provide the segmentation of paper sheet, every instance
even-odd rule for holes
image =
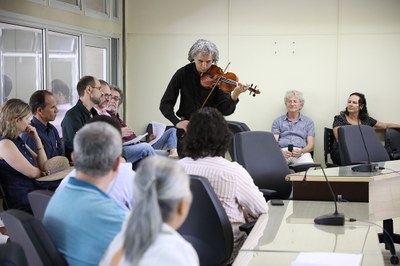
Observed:
[[[296,260],[292,262],[291,266],[315,266],[319,265],[330,266],[334,266],[338,265],[343,266],[357,266],[361,265],[362,254],[337,253],[326,252],[300,252]]]
[[[143,134],[138,136],[135,138],[129,141],[124,142],[123,145],[124,146],[135,144],[139,143],[142,139],[148,135],[147,131],[146,133]]]
[[[166,125],[158,122],[154,122],[154,120],[152,123],[151,121],[153,134],[155,137],[156,138],[149,142],[150,145],[152,145],[158,141],[161,137],[165,131],[166,127]]]

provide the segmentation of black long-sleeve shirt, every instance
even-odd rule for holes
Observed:
[[[190,119],[191,114],[200,108],[212,89],[202,87],[200,83],[200,75],[197,70],[194,63],[189,63],[176,71],[167,87],[167,88],[161,100],[159,109],[165,117],[175,125],[180,121],[186,119]],[[224,93],[221,89],[216,88],[205,105],[217,108],[222,114],[226,116],[231,114],[235,111],[238,101],[233,101],[231,98],[230,93]],[[178,110],[175,115],[174,108],[180,93],[180,102]]]

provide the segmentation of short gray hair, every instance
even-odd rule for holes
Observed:
[[[117,159],[122,153],[122,142],[120,133],[112,126],[105,122],[94,122],[85,125],[77,132],[73,142],[74,142],[75,166],[76,170],[92,176],[102,176],[108,173],[114,166]]]
[[[213,63],[217,63],[219,59],[219,52],[217,46],[212,42],[208,40],[203,39],[199,39],[193,44],[188,53],[188,60],[191,62],[195,61],[194,60],[194,56],[200,52],[200,53],[205,54],[212,54],[213,59]]]
[[[297,97],[302,105],[303,103],[304,105],[304,100],[303,95],[300,91],[294,90],[289,90],[291,91],[287,91],[284,98],[284,103],[286,103],[290,97]]]
[[[137,265],[148,248],[155,240],[160,233],[163,222],[167,222],[170,218],[173,211],[181,200],[185,198],[191,200],[190,179],[181,166],[174,160],[160,156],[152,156],[143,160],[136,173],[134,183],[135,207],[130,216],[127,224],[124,238],[124,254],[127,260],[131,262],[131,265]]]

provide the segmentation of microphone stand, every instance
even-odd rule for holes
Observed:
[[[315,224],[326,225],[336,225],[343,226],[345,221],[345,218],[343,214],[338,212],[337,205],[337,203],[335,195],[331,186],[329,180],[328,180],[323,168],[321,166],[321,169],[323,173],[331,194],[334,201],[335,207],[335,212],[331,214],[328,214],[320,216],[315,218],[314,221]]]
[[[358,165],[351,168],[353,172],[367,172],[371,173],[372,172],[376,172],[378,169],[378,164],[372,164],[370,158],[370,157],[366,144],[362,131],[359,120],[358,121],[358,126],[361,136],[364,148],[366,152],[367,156],[367,163],[365,164]]]

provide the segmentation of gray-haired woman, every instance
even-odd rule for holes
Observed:
[[[188,176],[178,164],[174,160],[159,156],[144,158],[135,176],[134,186],[135,206],[122,230],[111,243],[100,264],[103,265],[199,265],[198,257],[194,248],[175,231],[184,221],[188,213],[191,202],[190,180]]]

